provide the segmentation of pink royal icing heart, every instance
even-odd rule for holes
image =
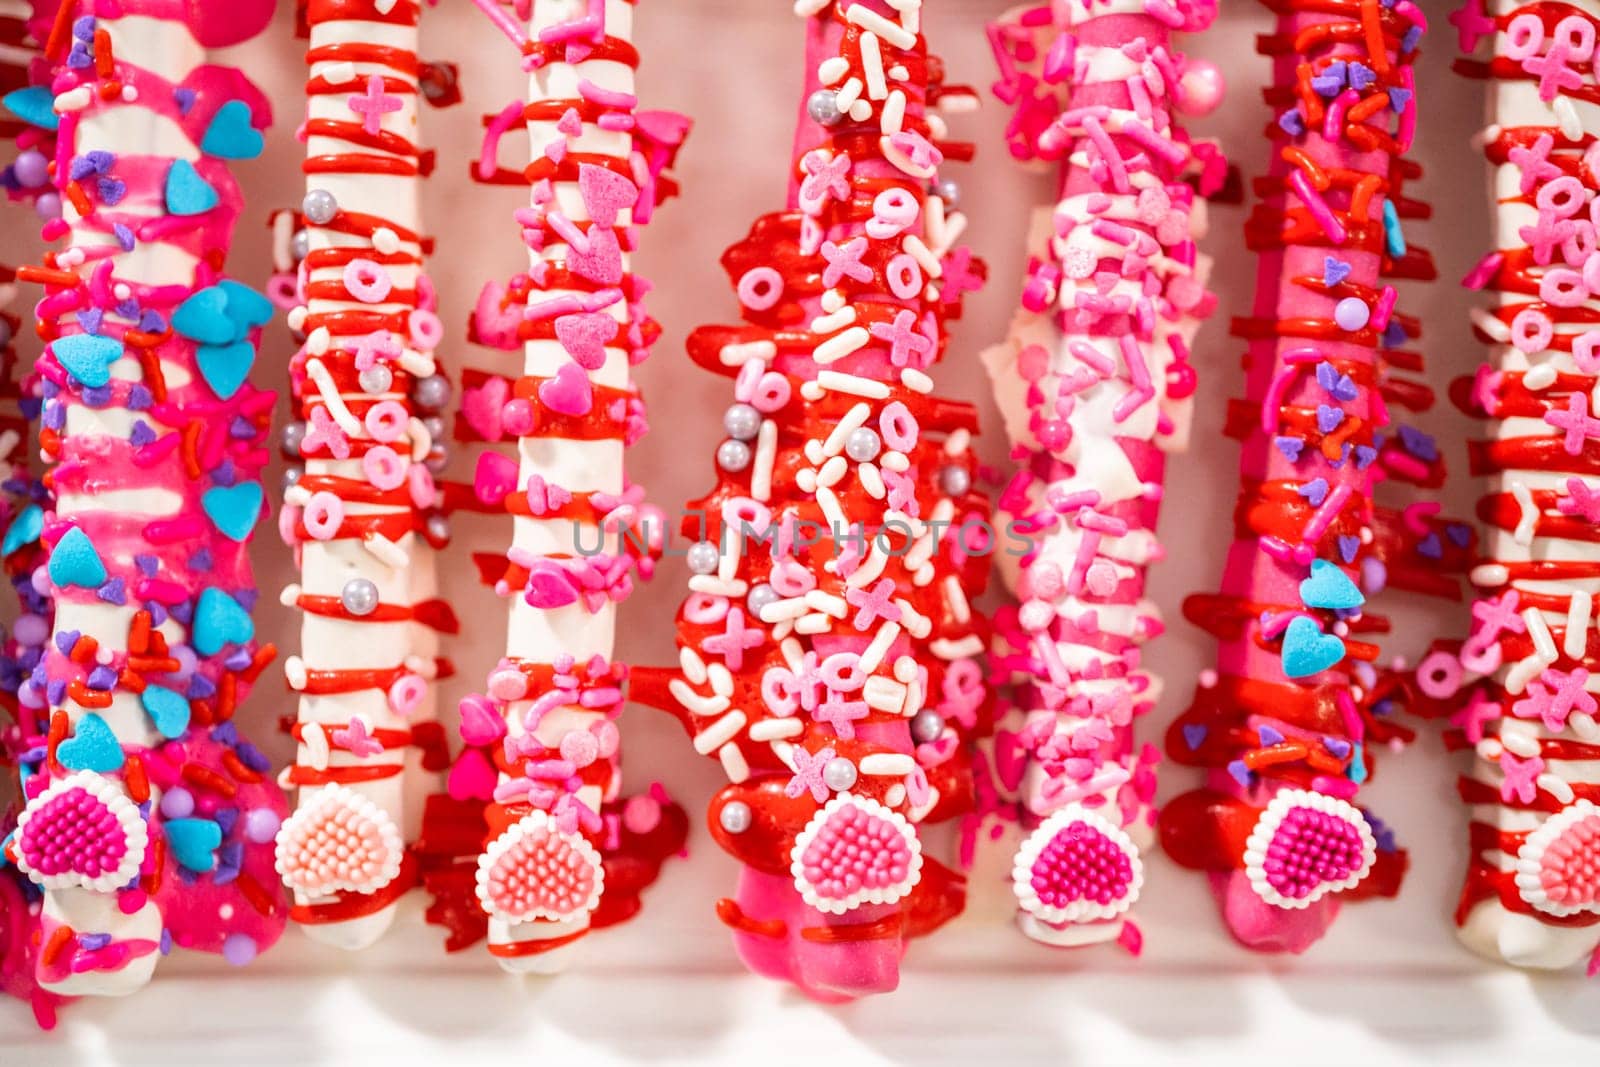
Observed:
[[[1600,807],[1585,799],[1579,799],[1548,819],[1526,839],[1518,853],[1515,880],[1522,898],[1541,912],[1561,917],[1586,912],[1600,914]]]
[[[137,808],[112,780],[84,771],[58,779],[30,801],[19,816],[13,847],[18,869],[47,892],[76,887],[108,894],[130,883],[138,875],[148,844],[148,829]]]
[[[477,748],[467,748],[459,756],[450,771],[447,780],[447,791],[454,800],[463,801],[474,799],[487,802],[492,800],[497,779],[497,772],[482,750]]]
[[[566,571],[553,562],[541,561],[530,573],[525,595],[530,606],[545,609],[554,609],[572,604],[578,599],[578,593]]]
[[[619,212],[632,208],[638,199],[638,188],[631,180],[605,167],[591,164],[579,164],[579,190],[590,218],[597,227],[608,228],[615,226]]]
[[[621,283],[624,272],[620,245],[614,231],[606,229],[591,229],[588,234],[589,246],[586,251],[574,246],[568,249],[566,265],[572,273],[602,286],[615,286]]]
[[[1296,789],[1280,790],[1259,817],[1247,841],[1244,856],[1247,875],[1255,892],[1271,905],[1288,909],[1301,909],[1329,894],[1353,888],[1366,876],[1376,858],[1376,840],[1362,812],[1347,802],[1324,794]]]
[[[323,787],[281,825],[276,840],[276,869],[287,885],[298,893],[315,898],[341,892],[369,894],[385,887],[400,873],[404,847],[394,820],[371,800],[338,783]]]
[[[479,387],[464,390],[461,399],[461,412],[468,425],[486,441],[497,442],[503,437],[502,411],[510,395],[510,386],[506,379],[497,376],[486,379]]]
[[[576,417],[587,414],[592,409],[593,397],[592,386],[584,370],[577,363],[562,363],[555,376],[541,383],[538,390],[539,399],[546,408],[561,414]]]
[[[598,312],[563,315],[555,320],[554,329],[557,340],[578,365],[589,371],[598,371],[605,362],[605,345],[616,336],[618,325],[610,316]]]
[[[486,346],[508,351],[515,349],[519,345],[518,330],[523,318],[523,309],[514,301],[507,306],[502,306],[507,290],[503,283],[491,281],[485,284],[475,305],[473,322],[475,339]]]
[[[797,838],[791,852],[791,870],[795,884],[807,904],[827,914],[843,914],[864,904],[892,904],[902,898],[917,884],[923,863],[920,842],[911,826],[902,816],[873,799],[841,792],[816,813]]]
[[[1136,901],[1142,887],[1143,867],[1135,842],[1122,829],[1099,814],[1074,803],[1055,812],[1031,833],[1016,854],[1013,869],[1013,891],[1024,911],[1051,924],[1109,920],[1125,912]]]
[[[524,923],[542,919],[560,922],[579,918],[598,907],[604,885],[604,870],[600,854],[588,840],[576,833],[562,832],[546,812],[534,810],[502,833],[479,858],[476,893],[485,913],[509,923]]]
[[[519,473],[518,462],[498,452],[487,451],[479,454],[474,474],[474,494],[482,503],[492,506],[498,506],[515,488]]]

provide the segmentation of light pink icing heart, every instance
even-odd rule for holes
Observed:
[[[467,745],[482,746],[498,743],[507,733],[505,721],[483,697],[471,694],[459,702],[460,725],[459,730],[462,739]]]
[[[791,853],[791,870],[796,886],[808,904],[826,913],[842,914],[864,904],[891,904],[902,898],[919,881],[922,859],[920,842],[910,824],[900,815],[873,799],[844,793],[834,796],[812,819],[797,838]]]
[[[299,893],[314,897],[347,891],[370,895],[397,877],[403,858],[403,843],[393,819],[372,801],[337,782],[321,789],[282,824],[276,839],[276,868],[286,884]]]
[[[1247,875],[1255,892],[1272,905],[1289,909],[1305,908],[1325,895],[1355,887],[1366,875],[1376,858],[1376,840],[1363,814],[1349,803],[1323,794],[1293,788],[1279,791],[1259,817],[1246,844],[1244,858]]]
[[[593,396],[592,386],[582,368],[575,363],[562,363],[555,376],[542,382],[538,390],[539,399],[547,409],[570,416],[581,416],[591,411]]]
[[[614,227],[619,212],[632,208],[638,197],[638,188],[631,180],[605,167],[591,164],[579,164],[579,190],[590,218],[600,228]]]
[[[621,282],[624,273],[620,246],[614,231],[607,229],[591,229],[588,234],[589,244],[587,251],[574,247],[569,247],[566,261],[568,269],[579,276],[602,286],[616,286]]]
[[[559,565],[549,561],[541,561],[530,573],[526,590],[526,600],[532,606],[545,609],[564,607],[576,601],[578,595],[569,576]]]
[[[484,440],[493,442],[501,440],[503,433],[503,409],[510,394],[510,387],[506,379],[497,376],[486,379],[479,387],[464,390],[460,402],[462,417]]]
[[[560,831],[547,813],[535,810],[502,833],[479,858],[476,893],[483,909],[491,916],[514,924],[538,920],[565,921],[580,917],[598,906],[604,884],[604,870],[599,852],[581,835]]]
[[[499,505],[515,487],[519,472],[517,461],[497,452],[484,452],[479,455],[474,474],[474,494],[481,502],[492,506]]]
[[[137,876],[148,845],[148,828],[134,803],[110,780],[93,773],[76,773],[55,781],[28,803],[18,820],[13,848],[18,868],[42,889],[85,888],[106,894],[123,887]]]
[[[1518,853],[1515,881],[1523,898],[1540,911],[1559,916],[1568,916],[1583,912],[1600,913],[1600,806],[1581,798],[1548,819],[1529,836]]]
[[[587,370],[594,371],[600,369],[605,360],[605,345],[615,337],[618,327],[616,321],[606,314],[595,312],[564,315],[555,320],[554,331],[557,339],[577,364]]]
[[[1055,924],[1112,919],[1127,910],[1138,897],[1143,877],[1142,863],[1134,842],[1123,830],[1098,813],[1078,805],[1069,805],[1055,812],[1029,835],[1016,855],[1013,868],[1013,891],[1023,909],[1041,920]]]

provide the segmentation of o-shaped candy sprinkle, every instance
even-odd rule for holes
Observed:
[[[504,702],[508,702],[522,699],[528,694],[529,684],[526,675],[514,667],[505,667],[490,673],[486,687],[488,694],[495,699]]]
[[[410,498],[416,507],[425,509],[432,507],[438,502],[437,487],[432,474],[424,464],[410,464],[407,476]]]
[[[799,707],[798,692],[799,685],[791,672],[781,667],[774,667],[764,674],[761,681],[761,693],[764,702],[774,715],[781,717],[793,716]]]
[[[827,656],[819,666],[819,673],[828,686],[840,692],[851,692],[863,688],[867,679],[867,672],[861,669],[859,655],[855,653],[843,652]]]
[[[1600,346],[1600,330],[1589,330],[1574,338],[1572,345],[1572,352],[1576,365],[1587,374],[1600,373],[1600,353],[1596,353]]]
[[[890,259],[885,268],[885,274],[889,287],[896,297],[905,300],[913,299],[923,288],[923,269],[909,253],[899,253]]]
[[[345,286],[352,296],[359,301],[371,304],[380,303],[388,297],[393,289],[393,282],[386,268],[372,259],[354,258],[346,266],[342,276]]]
[[[743,497],[737,497],[726,500],[721,509],[724,523],[736,525],[742,537],[746,525],[754,532],[758,534],[766,530],[771,522],[772,514],[769,508],[751,498]]]
[[[1502,646],[1497,642],[1491,641],[1481,649],[1474,648],[1470,641],[1463,645],[1459,655],[1461,666],[1466,670],[1477,674],[1488,675],[1498,670],[1504,660]]]
[[[402,437],[409,423],[410,416],[403,405],[394,400],[385,400],[373,405],[368,411],[363,421],[367,431],[374,440],[383,443],[391,443]]]
[[[1583,284],[1591,293],[1600,292],[1600,255],[1591,255],[1583,261],[1581,275]]]
[[[704,593],[693,593],[685,600],[682,609],[685,620],[696,625],[714,625],[721,622],[727,615],[729,604],[727,598]]]
[[[1513,17],[1507,28],[1507,40],[1506,53],[1511,60],[1520,61],[1538,55],[1544,40],[1544,29],[1542,19],[1536,14],[1525,12]]]
[[[1539,285],[1540,300],[1558,307],[1576,307],[1584,304],[1588,296],[1588,290],[1584,276],[1577,271],[1566,268],[1552,268],[1541,277]]]
[[[302,513],[302,521],[309,536],[320,541],[326,541],[332,539],[338,531],[344,518],[344,509],[342,500],[336,494],[326,491],[320,491],[313,494],[304,507]]]
[[[894,186],[879,193],[873,200],[873,217],[866,222],[865,229],[869,236],[879,240],[886,240],[898,234],[915,222],[920,213],[920,207],[914,195],[904,187]]]
[[[742,274],[737,286],[737,295],[742,305],[753,311],[766,311],[777,304],[784,290],[783,276],[775,269],[767,266],[758,266]]]
[[[1561,19],[1555,27],[1552,36],[1554,41],[1565,45],[1569,52],[1568,60],[1576,62],[1586,61],[1594,55],[1595,43],[1595,30],[1593,25],[1588,19],[1581,16],[1573,15]]]
[[[785,597],[801,596],[815,587],[815,579],[808,568],[796,560],[785,558],[775,562],[771,568],[768,581],[775,591]]]
[[[1418,686],[1425,695],[1435,699],[1445,699],[1458,692],[1462,675],[1461,665],[1456,656],[1439,650],[1427,656],[1418,667],[1416,674]]]
[[[1530,308],[1522,311],[1515,317],[1511,325],[1511,338],[1513,346],[1525,354],[1532,354],[1548,348],[1554,336],[1553,324],[1549,317],[1543,313]]]
[[[908,407],[902,401],[894,401],[885,407],[879,417],[879,427],[884,441],[893,449],[903,452],[908,452],[915,447],[918,437],[918,423]]]
[[[395,489],[406,483],[410,465],[391,448],[386,445],[378,445],[369,450],[362,458],[362,469],[369,482],[380,491],[387,491]]]
[[[426,695],[426,683],[419,675],[407,673],[400,676],[390,687],[387,695],[390,708],[399,715],[407,716],[418,708]]]
[[[1536,194],[1536,204],[1540,210],[1548,210],[1554,212],[1559,218],[1567,218],[1577,213],[1585,204],[1585,189],[1580,180],[1567,174],[1542,186]]]
[[[408,331],[413,343],[420,351],[429,352],[437,348],[444,340],[444,327],[438,315],[431,311],[419,308],[410,312],[407,321]]]

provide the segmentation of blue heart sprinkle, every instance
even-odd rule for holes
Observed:
[[[219,398],[225,400],[232,397],[247,378],[256,357],[256,351],[248,341],[240,341],[227,345],[200,345],[196,353],[197,365],[203,378]]]
[[[212,819],[182,818],[165,821],[163,827],[171,853],[183,868],[199,873],[210,872],[216,865],[216,849],[220,846],[222,838],[221,828]]]
[[[1184,740],[1191,751],[1197,750],[1204,741],[1209,731],[1205,725],[1199,724],[1184,724],[1181,729]]]
[[[210,286],[196,292],[177,307],[172,316],[172,327],[181,335],[204,344],[227,345],[241,339],[233,321],[228,314],[229,296],[218,286]]]
[[[135,566],[147,577],[155,577],[159,570],[159,558],[151,554],[136,554],[134,558]]]
[[[1299,589],[1302,602],[1307,607],[1334,610],[1350,610],[1364,605],[1365,597],[1348,576],[1336,565],[1326,560],[1316,559],[1311,562],[1310,576],[1300,582]]]
[[[1348,277],[1352,269],[1350,264],[1332,256],[1324,256],[1324,283],[1326,287],[1331,288],[1340,284]]]
[[[96,589],[107,580],[108,574],[97,549],[81,528],[73,527],[62,536],[50,553],[48,564],[48,574],[57,587],[79,587],[87,589]]]
[[[127,193],[126,183],[119,179],[102,177],[97,180],[97,189],[101,200],[106,206],[115,207],[123,201]]]
[[[154,442],[157,438],[156,432],[144,420],[140,419],[135,422],[130,432],[130,444],[137,448],[146,446]]]
[[[169,688],[152,684],[147,686],[140,697],[142,706],[159,732],[168,739],[175,739],[181,736],[189,725],[191,713],[190,703],[181,694]]]
[[[1345,644],[1339,637],[1322,633],[1315,622],[1303,616],[1292,619],[1285,632],[1281,651],[1282,667],[1286,677],[1294,679],[1306,677],[1325,671],[1340,662],[1346,655]]]
[[[58,130],[60,119],[54,108],[54,97],[50,90],[40,85],[16,90],[5,95],[0,101],[13,114],[28,124],[48,130]]]
[[[194,649],[205,657],[215,655],[227,644],[247,644],[254,636],[254,624],[246,610],[231,596],[213,587],[209,587],[202,591],[195,608],[191,630]]]
[[[240,338],[250,328],[264,325],[271,320],[274,310],[272,303],[265,295],[242,283],[231,279],[221,279],[216,286],[227,296],[226,313],[233,322],[240,327]]]
[[[0,545],[0,555],[8,556],[22,547],[35,543],[41,535],[43,526],[43,511],[37,504],[30,504],[14,517]]]
[[[262,483],[252,481],[238,484],[229,488],[217,487],[207,490],[202,497],[202,505],[207,515],[222,533],[233,541],[242,543],[249,538],[260,516],[264,497]]]
[[[1329,485],[1325,479],[1319,477],[1297,488],[1297,493],[1308,500],[1314,506],[1320,506],[1329,492]]]
[[[178,159],[174,162],[168,172],[165,185],[165,201],[168,214],[187,217],[204,214],[217,206],[219,199],[217,192],[195,169],[187,160]]]
[[[86,333],[99,334],[104,321],[104,311],[98,308],[91,308],[75,312],[75,318]]]
[[[1360,538],[1353,535],[1340,535],[1337,540],[1339,552],[1342,559],[1347,563],[1353,562],[1360,547]]]
[[[73,735],[60,743],[57,748],[57,760],[68,769],[108,773],[123,767],[124,755],[121,746],[107,722],[97,714],[91,712],[82,716],[75,725]]]
[[[1343,409],[1323,404],[1318,404],[1316,416],[1318,428],[1324,433],[1331,433],[1344,421],[1345,415]]]
[[[257,158],[263,152],[264,142],[262,134],[252,126],[253,115],[249,106],[241,100],[230,100],[222,105],[213,118],[202,138],[201,147],[203,152],[216,157],[233,160],[245,160]]]
[[[110,365],[123,355],[123,345],[113,338],[88,334],[75,334],[57,339],[51,344],[51,350],[64,369],[83,385],[93,388],[105,386],[110,382]]]

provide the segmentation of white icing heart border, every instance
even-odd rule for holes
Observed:
[[[332,783],[321,788],[310,801],[301,805],[280,827],[274,843],[275,868],[286,885],[300,894],[317,897],[348,891],[368,896],[385,887],[398,876],[403,862],[404,844],[398,827],[389,813],[365,796],[339,783]],[[386,854],[383,867],[376,877],[358,882],[339,878],[313,884],[285,866],[286,853],[294,843],[289,838],[302,824],[315,818],[324,819],[333,809],[346,808],[376,827]]]
[[[1377,848],[1375,837],[1362,811],[1346,801],[1321,793],[1300,789],[1285,789],[1278,792],[1259,816],[1246,843],[1243,858],[1247,875],[1255,893],[1272,906],[1289,910],[1303,909],[1330,893],[1347,891],[1358,884],[1367,876],[1376,860]],[[1346,879],[1321,883],[1304,897],[1297,899],[1286,897],[1270,884],[1265,867],[1267,852],[1284,819],[1291,810],[1299,807],[1309,807],[1349,822],[1356,828],[1362,843],[1362,862]]]
[[[796,888],[808,906],[826,914],[841,915],[865,904],[894,904],[905,896],[919,883],[923,861],[921,843],[911,824],[901,815],[872,798],[840,792],[816,813],[797,837],[790,853],[790,869]],[[806,851],[834,814],[848,806],[853,806],[870,816],[888,822],[899,832],[909,849],[911,857],[906,877],[896,884],[869,889],[864,888],[842,899],[826,898],[817,893],[815,886],[805,874],[803,859]]]
[[[1047,923],[1060,924],[1111,920],[1125,913],[1137,900],[1142,890],[1144,869],[1137,845],[1123,829],[1101,815],[1079,804],[1069,804],[1055,812],[1035,829],[1017,850],[1012,871],[1012,890],[1022,910]],[[1122,896],[1107,904],[1085,899],[1076,900],[1064,907],[1044,904],[1032,885],[1033,868],[1045,848],[1060,833],[1076,823],[1082,823],[1109,840],[1127,856],[1130,862],[1130,878]]]
[[[18,846],[14,849],[17,868],[44,891],[55,891],[79,887],[100,893],[109,894],[127,885],[138,875],[147,851],[149,838],[148,828],[137,806],[113,781],[93,772],[77,772],[53,781],[25,807],[19,817],[14,833]],[[28,824],[40,809],[62,794],[79,788],[90,794],[112,814],[125,835],[126,851],[118,867],[91,880],[73,871],[55,875],[44,875],[31,868],[19,844]]]
[[[568,921],[593,912],[598,906],[603,895],[605,872],[601,855],[589,840],[580,834],[560,831],[551,817],[543,810],[535,810],[509,827],[494,840],[479,857],[476,879],[476,895],[483,910],[492,917],[514,924],[527,923],[542,919],[557,922]],[[564,912],[541,906],[523,913],[509,914],[493,903],[489,886],[490,873],[511,848],[539,828],[544,828],[577,852],[593,869],[593,883],[590,894],[580,909]]]
[[[1516,856],[1515,881],[1521,898],[1537,910],[1558,917],[1564,917],[1586,912],[1600,914],[1600,900],[1577,906],[1557,904],[1549,898],[1540,876],[1545,851],[1575,824],[1593,816],[1600,816],[1600,807],[1586,799],[1580,799],[1550,817],[1526,838]]]

